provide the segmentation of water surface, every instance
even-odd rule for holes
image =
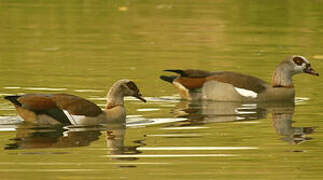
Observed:
[[[149,102],[145,104],[132,98],[126,98],[127,114],[127,126],[114,124],[107,127],[67,127],[56,129],[45,127],[35,127],[25,124],[17,117],[13,106],[2,98],[0,100],[0,171],[4,179],[105,179],[276,179],[322,179],[322,118],[323,93],[321,77],[298,75],[294,76],[297,100],[296,104],[253,104],[180,101],[174,87],[158,79],[163,69],[178,68],[190,68],[210,70],[230,70],[255,75],[267,81],[271,80],[272,71],[281,60],[292,54],[299,54],[308,58],[315,69],[321,73],[323,55],[321,50],[323,39],[322,33],[323,5],[321,1],[301,1],[297,0],[279,1],[215,1],[211,0],[197,1],[192,0],[140,1],[0,1],[0,97],[11,94],[34,93],[69,93],[87,98],[104,107],[106,91],[117,80],[127,78],[135,81]]]

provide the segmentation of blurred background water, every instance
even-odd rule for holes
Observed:
[[[316,0],[309,1],[291,0],[282,1],[186,0],[163,0],[149,1],[127,0],[120,1],[54,0],[43,1],[37,0],[0,0],[0,169],[3,179],[32,179],[36,177],[46,179],[228,179],[321,179],[323,175],[322,160],[322,119],[323,91],[321,77],[298,75],[294,77],[297,100],[296,104],[252,104],[181,101],[173,87],[159,79],[163,69],[178,68],[184,69],[189,68],[211,70],[229,70],[255,75],[269,82],[276,65],[287,56],[295,54],[303,55],[309,59],[314,69],[321,73],[323,54],[322,49],[323,35],[323,2]],[[89,99],[104,107],[106,93],[114,81],[126,78],[136,82],[149,102],[144,104],[131,98],[126,99],[127,115],[127,127],[115,124],[106,129],[101,127],[83,128],[67,127],[63,129],[37,128],[26,125],[17,117],[13,106],[1,97],[11,94],[34,93],[69,93]]]

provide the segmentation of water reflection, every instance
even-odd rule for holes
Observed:
[[[106,139],[108,151],[108,154],[113,155],[133,154],[138,154],[142,152],[136,149],[139,147],[145,145],[142,140],[136,140],[135,143],[139,145],[131,146],[125,146],[124,141],[125,141],[126,131],[126,125],[123,123],[112,123],[114,124],[109,124],[109,128],[106,132]],[[128,157],[124,157],[118,158],[118,157],[114,159],[125,160],[135,160],[138,158]]]
[[[237,102],[227,102],[205,101],[193,101],[191,102],[187,101],[183,101],[178,103],[174,111],[175,115],[178,117],[186,117],[191,120],[191,122],[195,123],[202,122],[199,120],[203,119],[202,123],[225,122],[239,121],[246,120],[253,120],[265,118],[266,114],[266,109],[260,107],[256,104],[245,104]]]
[[[308,134],[312,134],[314,131],[314,127],[293,127],[292,125],[293,121],[293,117],[295,110],[294,106],[274,106],[276,107],[271,107],[272,116],[273,126],[275,130],[279,135],[283,136],[281,139],[288,142],[292,144],[299,144],[308,140],[309,140],[313,139],[311,137],[307,137]]]
[[[281,139],[290,143],[291,144],[298,144],[313,138],[306,136],[314,132],[314,127],[293,127],[293,117],[295,110],[295,103],[254,103],[250,104],[235,102],[226,102],[204,101],[180,101],[176,106],[173,112],[176,117],[184,117],[188,119],[186,123],[180,124],[183,126],[187,126],[198,125],[207,123],[236,122],[247,121],[251,123],[257,120],[266,118],[267,114],[271,113],[272,116],[273,126],[278,135],[283,136]]]
[[[121,122],[119,123],[115,122],[107,125],[93,126],[67,126],[63,127],[55,126],[38,126],[25,123],[20,124],[15,127],[16,137],[9,140],[13,142],[8,144],[3,148],[7,150],[28,149],[55,148],[64,148],[77,147],[88,146],[95,141],[99,140],[100,136],[104,134],[106,135],[106,142],[108,154],[112,155],[133,154],[138,154],[142,152],[136,149],[144,145],[141,139],[134,142],[139,145],[131,146],[125,146],[124,142],[126,133],[126,128],[125,124]],[[138,158],[118,158],[116,159],[129,160],[134,160]]]
[[[74,130],[70,131],[63,128],[57,127],[41,127],[31,126],[27,124],[20,124],[16,129],[16,137],[11,139],[12,143],[5,145],[5,149],[9,150],[22,149],[48,148],[61,148],[76,147],[89,146],[93,142],[99,139],[101,132],[93,128],[89,129],[90,130],[82,129],[76,131]]]

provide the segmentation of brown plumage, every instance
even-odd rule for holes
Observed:
[[[206,81],[213,80],[218,81],[220,82],[232,84],[234,86],[240,88],[248,89],[258,93],[260,93],[265,90],[265,89],[268,84],[268,83],[258,78],[240,73],[234,72],[227,72],[223,71],[225,72],[217,72],[213,74],[213,75],[206,78],[208,80]],[[250,83],[251,80],[254,83]]]
[[[70,114],[75,115],[96,116],[102,112],[101,108],[96,105],[96,104],[85,99],[80,97],[68,94],[26,94],[28,95],[23,95],[17,98],[16,100],[21,104],[23,108],[34,111],[44,111],[48,109],[56,108],[63,109],[67,110]],[[14,105],[18,105],[20,104],[16,104]]]
[[[190,90],[200,88],[202,88],[205,82],[208,81],[213,80],[226,83],[230,83],[236,87],[248,89],[259,93],[263,91],[268,83],[258,78],[240,73],[227,71],[219,72],[211,72],[198,70],[194,70],[190,69],[191,70],[181,70],[183,75],[184,74],[186,75],[184,76],[181,75],[177,77],[174,81],[179,83],[181,84],[186,88]],[[250,80],[251,81],[255,82],[252,84],[250,84]],[[179,73],[180,70],[175,70]],[[166,70],[169,71],[171,70]]]
[[[66,109],[70,114],[75,115],[83,115],[87,116],[94,117],[98,115],[103,112],[102,111],[100,107],[99,107],[94,103],[83,98],[77,96],[66,94],[57,94],[52,96],[52,99],[60,109]]]
[[[176,81],[177,82],[181,84],[188,89],[192,89],[201,88],[206,81],[207,81],[207,77],[200,77],[196,78],[186,77],[181,77],[181,76],[177,78]]]
[[[63,124],[86,125],[94,125],[107,122],[108,121],[125,121],[126,113],[124,105],[124,96],[133,96],[145,102],[147,101],[142,96],[138,88],[134,82],[129,80],[118,80],[110,89],[107,96],[107,105],[105,111],[102,111],[101,108],[94,103],[81,97],[68,94],[30,94],[22,95],[6,96],[5,98],[13,103],[20,117],[22,117],[25,121],[38,124]]]
[[[320,74],[316,73],[306,58],[302,56],[295,55],[289,57],[278,65],[272,76],[272,83],[270,84],[256,77],[240,73],[227,71],[216,72],[212,72],[201,70],[192,70],[194,69],[182,70],[178,69],[174,70],[165,70],[165,71],[178,73],[180,76],[160,76],[161,79],[171,83],[177,88],[180,95],[183,99],[205,99],[227,101],[268,101],[291,100],[295,97],[294,88],[292,80],[292,76],[299,73],[306,73],[317,76]],[[194,89],[202,89],[202,91],[197,91]]]

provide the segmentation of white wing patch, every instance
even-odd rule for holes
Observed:
[[[72,125],[73,123],[75,126],[76,123],[73,117],[67,110],[63,110],[63,111],[70,121]]]
[[[242,96],[252,98],[257,98],[258,94],[256,92],[249,90],[241,88],[235,87],[234,87],[237,92]]]
[[[70,121],[71,124],[73,125],[77,125],[88,126],[97,125],[105,122],[106,121],[106,117],[105,113],[101,113],[101,114],[95,117],[89,117],[82,115],[71,115],[67,110],[63,110],[63,111]]]

